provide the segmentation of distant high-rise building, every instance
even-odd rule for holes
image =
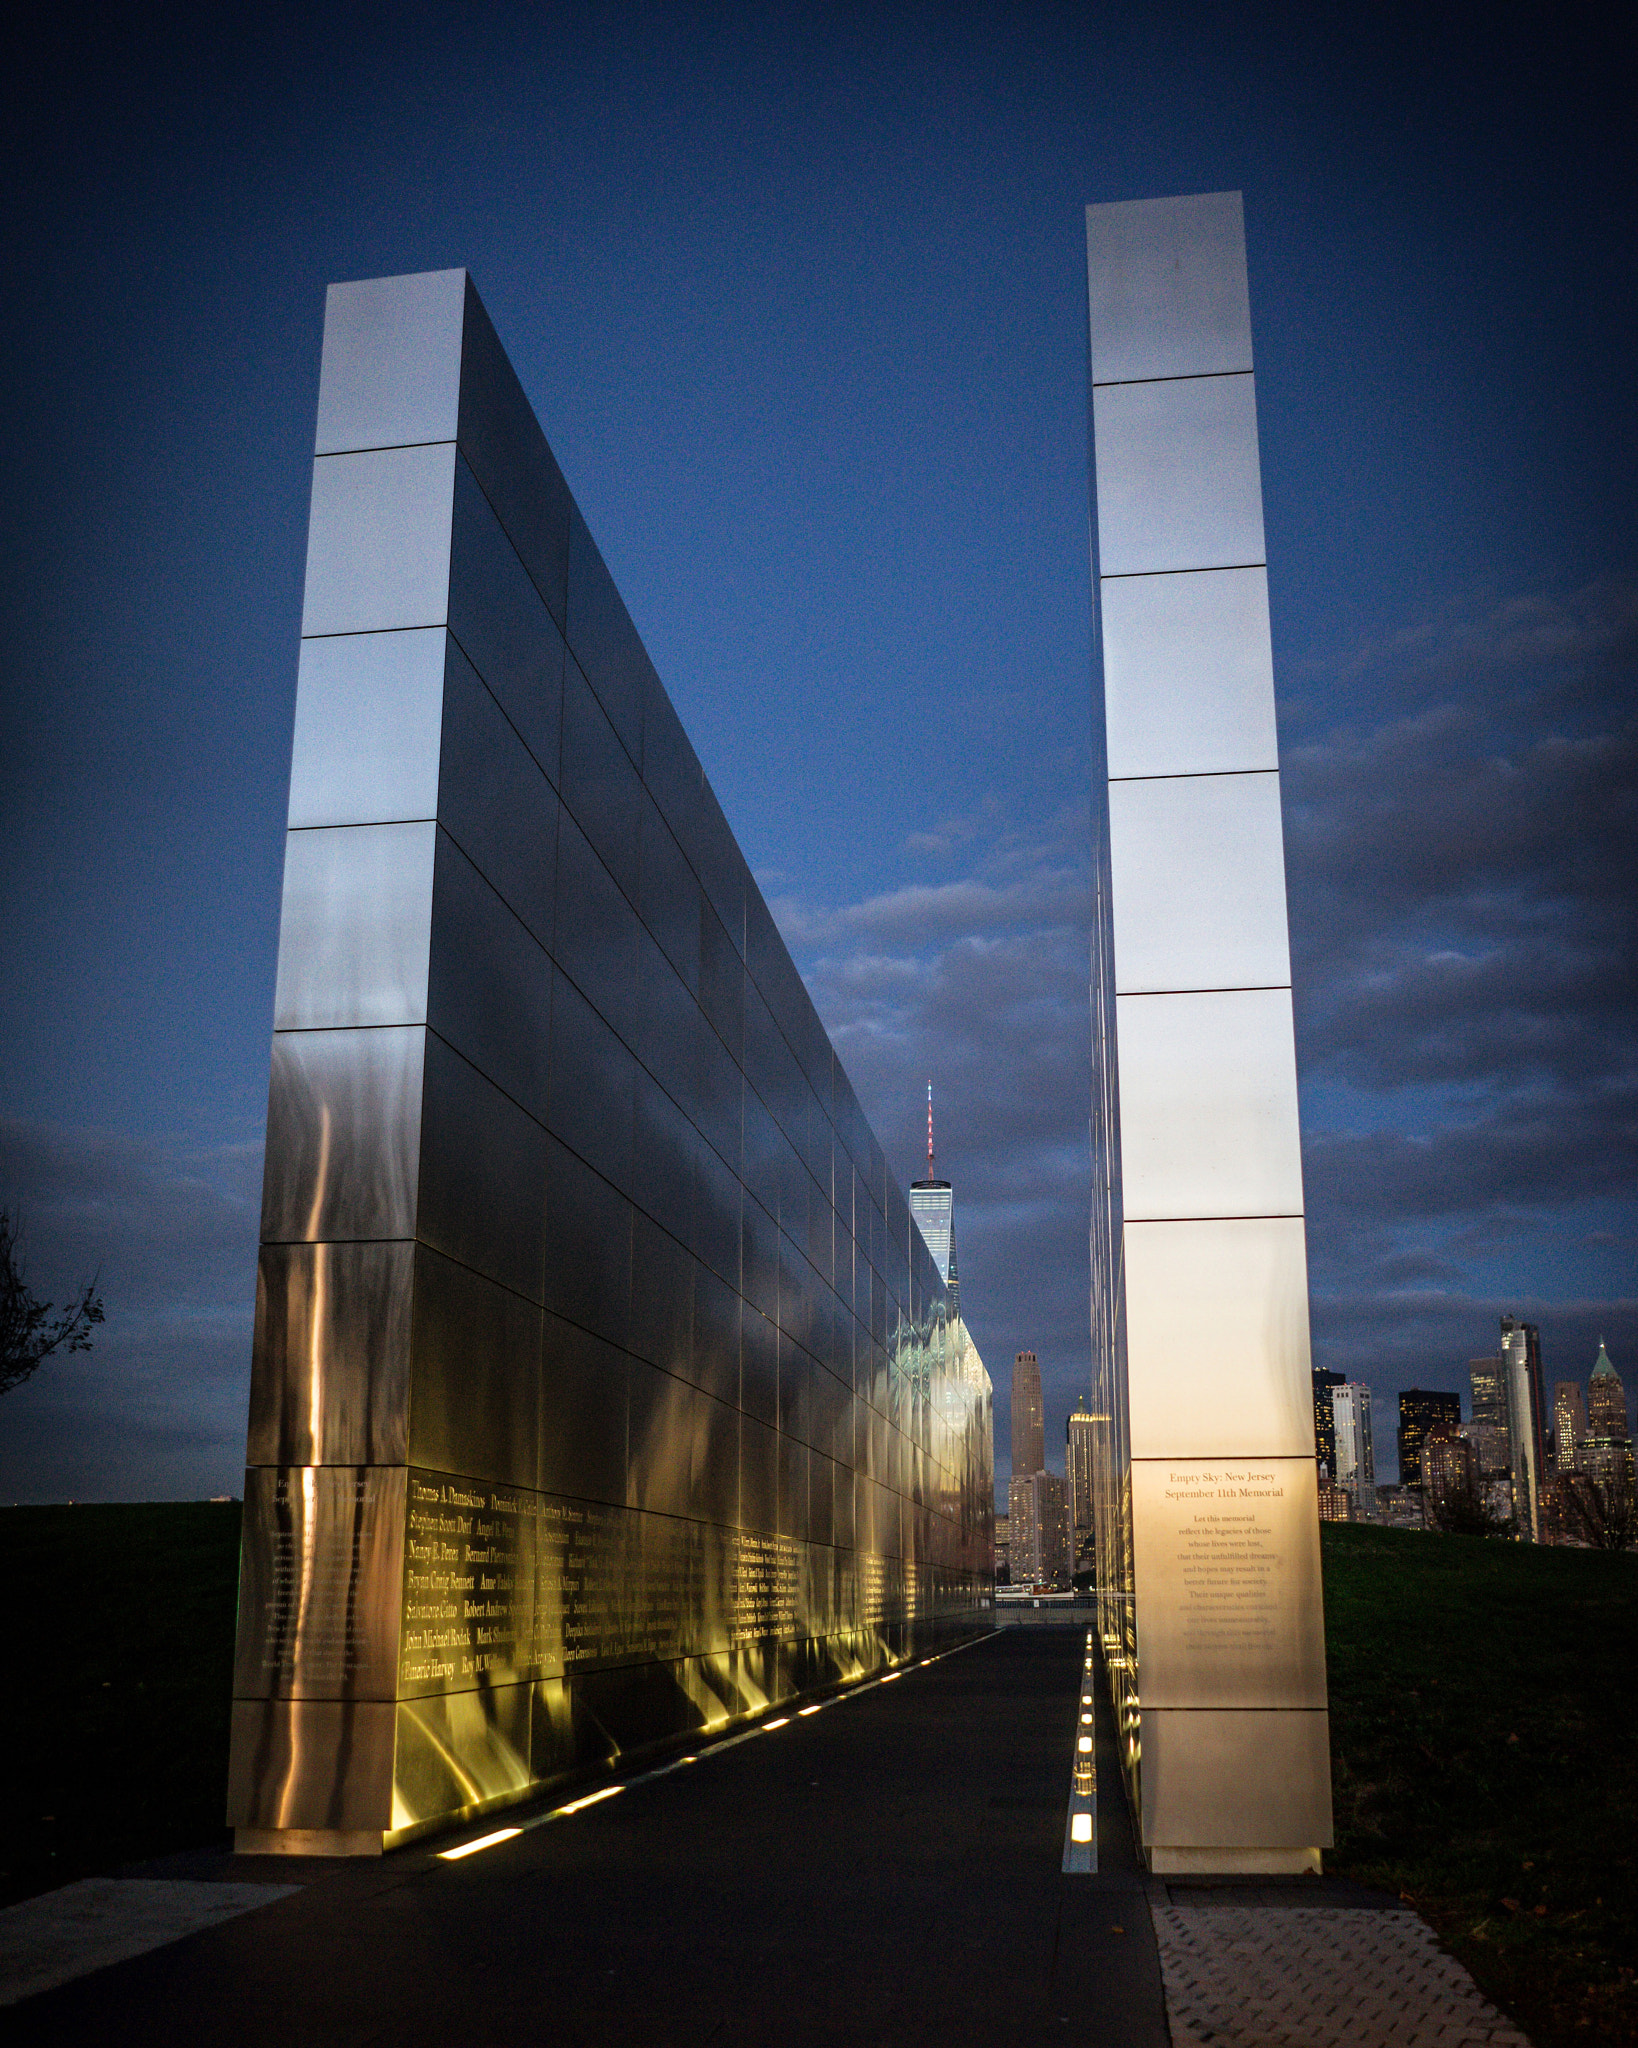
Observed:
[[[1351,1496],[1355,1519],[1368,1519],[1373,1512],[1375,1497],[1374,1453],[1370,1388],[1362,1383],[1346,1383],[1331,1390],[1336,1460],[1335,1481]]]
[[[1587,1388],[1587,1438],[1580,1468],[1607,1488],[1632,1485],[1634,1469],[1633,1449],[1623,1385],[1602,1341]]]
[[[1068,1495],[1071,1531],[1071,1563],[1074,1573],[1093,1568],[1094,1537],[1093,1486],[1093,1448],[1098,1419],[1089,1413],[1083,1401],[1066,1419],[1066,1486]]]
[[[1478,1501],[1480,1488],[1477,1463],[1472,1444],[1460,1430],[1460,1426],[1446,1420],[1429,1428],[1419,1444],[1424,1520],[1427,1527],[1447,1527],[1447,1517],[1460,1503]]]
[[[1011,1392],[1011,1465],[1014,1476],[1027,1476],[1044,1470],[1044,1414],[1040,1373],[1036,1354],[1030,1349],[1016,1353]]]
[[[1499,1354],[1471,1360],[1468,1367],[1471,1391],[1471,1440],[1482,1476],[1491,1481],[1506,1477],[1510,1489],[1512,1465],[1505,1368]]]
[[[997,1514],[994,1524],[994,1543],[995,1571],[997,1583],[1010,1583],[1010,1559],[1011,1523],[1009,1514]]]
[[[1511,1446],[1514,1508],[1522,1540],[1541,1542],[1540,1491],[1546,1480],[1546,1414],[1538,1327],[1507,1315],[1500,1319],[1501,1351],[1506,1377]]]
[[[947,1289],[951,1317],[960,1314],[952,1183],[934,1176],[932,1084],[928,1083],[928,1135],[927,1178],[910,1183],[909,1206]]]
[[[1397,1439],[1400,1485],[1420,1489],[1422,1482],[1421,1445],[1429,1431],[1444,1425],[1453,1436],[1461,1421],[1460,1394],[1410,1389],[1400,1393]]]
[[[1346,1384],[1346,1375],[1321,1368],[1311,1368],[1314,1401],[1316,1458],[1323,1471],[1334,1479],[1336,1470],[1336,1451],[1333,1400],[1334,1389]]]
[[[1503,1359],[1498,1354],[1470,1360],[1468,1367],[1471,1391],[1471,1420],[1476,1425],[1507,1429],[1509,1420],[1505,1369]]]
[[[1588,1412],[1579,1382],[1556,1382],[1554,1389],[1555,1464],[1558,1475],[1576,1470],[1580,1453],[1589,1435]]]
[[[1041,1579],[1053,1588],[1068,1589],[1072,1583],[1072,1560],[1070,1511],[1065,1480],[1049,1471],[1034,1475],[1040,1501],[1038,1524],[1041,1534]]]
[[[1056,1474],[1042,1471],[1013,1477],[1009,1485],[1009,1555],[1012,1584],[1067,1588],[1071,1583],[1068,1518],[1065,1481]]]
[[[1354,1519],[1352,1495],[1347,1490],[1328,1477],[1322,1477],[1318,1486],[1318,1505],[1319,1519],[1323,1522],[1348,1522]]]

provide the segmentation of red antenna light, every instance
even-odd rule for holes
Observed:
[[[932,1085],[929,1079],[928,1088],[928,1172],[927,1176],[930,1182],[934,1177],[934,1151]]]

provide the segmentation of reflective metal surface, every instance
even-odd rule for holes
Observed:
[[[326,456],[315,460],[302,631],[304,637],[423,627],[445,624],[448,604],[455,453],[452,443],[369,453]]]
[[[1228,192],[1088,207],[1087,222],[1091,378],[1094,384],[1142,379],[1191,377],[1252,369],[1252,346],[1244,258],[1243,210],[1240,193]]]
[[[1109,801],[1116,982],[1118,993],[1290,987],[1279,776],[1259,773],[1158,778],[1109,784]]]
[[[1143,1839],[1145,1844],[1200,1851],[1227,1847],[1268,1851],[1284,1846],[1297,1851],[1331,1846],[1332,1830],[1328,1714],[1323,1710],[1275,1711],[1143,1710],[1141,1732],[1144,1773]],[[1191,1864],[1197,1870],[1267,1869],[1276,1865],[1200,1859]],[[1173,1862],[1173,1870],[1192,1866]]]
[[[443,720],[446,634],[440,627],[421,630],[341,636],[303,642],[299,666],[288,824],[292,828],[432,819],[437,813],[440,729]]]
[[[321,455],[455,440],[459,407],[466,276],[458,269],[404,277],[331,285],[327,291],[315,453]]]
[[[1130,1450],[1132,1458],[1225,1456],[1312,1456],[1313,1418],[1304,1228],[1302,1217],[1126,1223],[1124,1239]]]
[[[1285,988],[1205,993],[1157,994],[1119,997],[1119,1094],[1126,1215],[1131,1219],[1299,1215],[1303,1206],[1290,991]]]
[[[426,1020],[428,958],[431,938],[433,862],[436,826],[430,822],[309,829],[287,833],[274,1029],[281,1031],[418,1023]]]
[[[467,279],[457,273],[342,288],[331,299],[314,509],[271,1087],[230,1809],[247,1847],[364,1850],[509,1797],[587,1763],[720,1723],[981,1626],[991,1587],[993,1517],[990,1385],[749,872]],[[440,445],[376,447],[373,436],[424,428]]]
[[[1094,723],[1102,770],[1094,824],[1092,1320],[1095,1371],[1090,1434],[1102,1646],[1112,1683],[1120,1749],[1156,1871],[1312,1868],[1331,1833],[1301,1171],[1276,739],[1252,358],[1239,195],[1217,194],[1088,208],[1089,316],[1100,697]]]
[[[1278,767],[1266,571],[1257,567],[1110,578],[1100,592],[1108,776],[1112,779],[1272,770]]]
[[[1100,573],[1106,577],[1260,564],[1264,556],[1254,379],[1247,375],[1099,386],[1093,392],[1094,431],[1099,457],[1098,538]]]

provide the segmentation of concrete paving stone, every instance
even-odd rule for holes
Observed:
[[[1440,1949],[1431,1929],[1413,1913],[1350,1908],[1182,1906],[1150,1898],[1174,2048],[1530,2048],[1525,2036],[1484,2000],[1468,1973]]]
[[[101,1877],[86,1879],[0,1911],[0,2005],[11,2004],[117,1962],[122,1962],[285,1897],[298,1887],[281,1884]]]

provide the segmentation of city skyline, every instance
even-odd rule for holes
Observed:
[[[37,296],[7,340],[14,412],[14,673],[0,728],[10,936],[0,982],[0,1200],[24,1212],[32,1284],[52,1299],[99,1269],[109,1316],[95,1347],[7,1397],[0,1496],[53,1498],[219,1494],[240,1484],[253,1272],[317,340],[327,282],[469,263],[519,352],[519,372],[902,1183],[919,1170],[924,1079],[934,1076],[961,1202],[961,1261],[976,1343],[993,1360],[1033,1342],[1054,1419],[1086,1391],[1088,630],[1082,209],[1091,200],[1245,191],[1282,748],[1316,1360],[1378,1387],[1455,1385],[1504,1309],[1538,1326],[1546,1360],[1638,1350],[1630,1125],[1631,677],[1638,618],[1630,380],[1631,132],[1614,65],[1587,25],[1310,22],[1293,38],[1196,8],[1181,42],[1160,22],[1027,9],[1003,47],[978,19],[776,18],[631,22],[577,7],[413,25],[300,11],[284,30],[58,11],[12,85],[13,235]]]

